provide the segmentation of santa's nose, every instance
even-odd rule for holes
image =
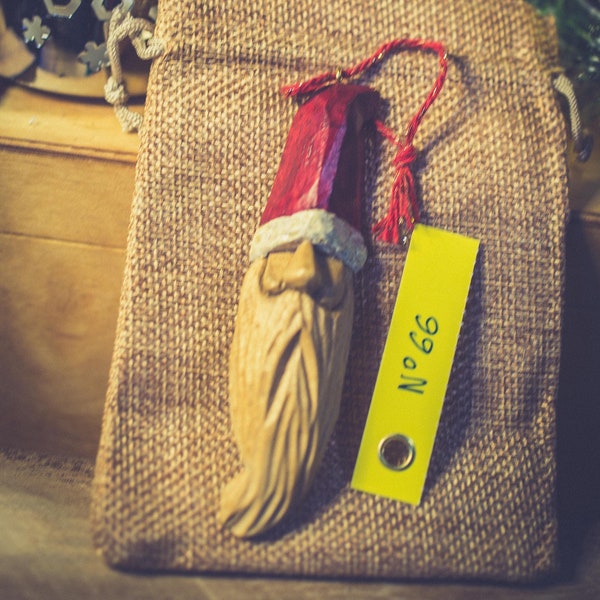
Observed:
[[[315,249],[310,241],[303,241],[296,249],[285,269],[282,279],[285,287],[309,293],[313,293],[319,289],[323,282],[318,261],[315,255]]]

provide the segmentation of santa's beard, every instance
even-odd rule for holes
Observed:
[[[230,359],[230,409],[232,428],[244,467],[222,491],[220,520],[239,537],[250,537],[268,530],[281,520],[306,494],[321,461],[338,416],[351,334],[353,314],[353,292],[352,273],[344,269],[345,294],[338,306],[326,309],[306,293],[288,289],[276,295],[268,295],[261,289],[260,282],[266,261],[262,259],[252,264],[243,282]]]

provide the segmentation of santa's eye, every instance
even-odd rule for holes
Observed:
[[[260,284],[263,292],[270,295],[279,294],[286,290],[294,290],[306,293],[322,306],[332,309],[339,305],[343,300],[347,286],[347,267],[338,259],[325,255],[316,249],[308,242],[304,242],[293,251],[285,251],[273,252],[266,258]]]
[[[348,285],[347,281],[348,269],[342,262],[337,259],[330,257],[323,257],[324,267],[322,270],[322,284],[317,293],[313,296],[318,303],[327,308],[333,309],[340,305],[344,298]]]

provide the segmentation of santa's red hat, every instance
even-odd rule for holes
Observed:
[[[339,259],[356,272],[365,264],[367,253],[361,231],[361,221],[364,162],[364,124],[374,118],[379,101],[378,93],[366,86],[335,84],[324,89],[300,107],[293,121],[273,187],[251,246],[250,257],[252,261],[268,255],[271,251],[292,247],[307,239],[324,252]]]

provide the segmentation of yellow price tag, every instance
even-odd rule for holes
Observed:
[[[426,226],[417,224],[414,229],[364,432],[351,484],[354,489],[416,505],[420,503],[457,343],[479,244],[478,240]]]

